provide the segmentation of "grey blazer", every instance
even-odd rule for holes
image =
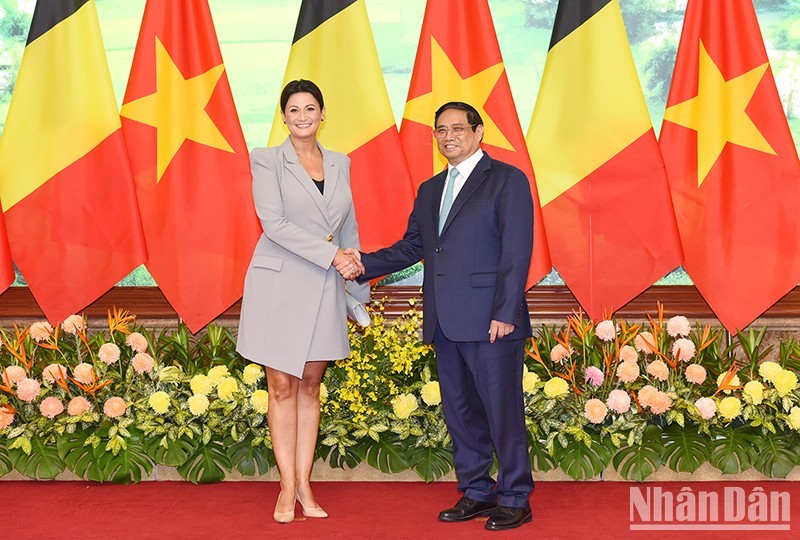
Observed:
[[[288,137],[279,147],[255,148],[250,155],[253,178],[253,199],[264,232],[257,243],[245,280],[238,336],[237,351],[247,359],[301,378],[306,361],[340,359],[349,355],[344,279],[331,265],[338,247],[360,247],[349,178],[350,160],[346,155],[319,147],[322,152],[325,177],[323,197],[301,164]],[[361,302],[369,301],[369,285],[347,282],[347,291]]]

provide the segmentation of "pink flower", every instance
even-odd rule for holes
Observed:
[[[638,397],[639,404],[643,407],[649,407],[651,398],[659,390],[651,385],[647,385],[639,390]]]
[[[649,399],[649,409],[655,414],[662,414],[670,409],[673,403],[671,398],[665,393],[657,390]]]
[[[17,383],[17,396],[22,400],[28,402],[33,402],[39,395],[41,391],[40,383],[36,380],[32,379],[26,377]]]
[[[652,376],[661,381],[667,381],[669,374],[669,370],[667,365],[663,361],[659,360],[655,360],[648,365],[646,369],[647,373]]]
[[[610,392],[606,402],[609,409],[622,415],[630,409],[631,399],[629,395],[624,391],[619,389],[615,389]]]
[[[625,383],[629,383],[635,381],[639,377],[640,373],[638,363],[634,362],[625,362],[618,364],[616,372],[618,379]]]
[[[127,336],[126,340],[126,344],[131,347],[134,351],[138,352],[142,352],[146,351],[148,346],[146,338],[141,334],[137,332],[133,332]]]
[[[629,345],[624,345],[620,350],[619,359],[623,362],[634,362],[638,361],[638,355],[635,349]]]
[[[696,350],[696,346],[691,340],[684,338],[680,338],[675,341],[672,352],[673,356],[683,361],[688,361],[695,357]]]
[[[91,405],[87,399],[81,396],[77,396],[72,399],[69,403],[67,409],[69,416],[78,416],[89,410],[91,407]]]
[[[50,383],[54,383],[57,381],[66,381],[66,376],[67,372],[65,366],[59,364],[50,364],[43,369],[42,375],[43,379]]]
[[[695,402],[695,406],[696,406],[702,418],[707,420],[713,417],[716,413],[717,408],[716,403],[713,399],[706,397],[701,397]]]
[[[44,399],[41,403],[39,407],[41,414],[46,417],[51,419],[60,414],[64,411],[64,407],[62,402],[58,399],[52,396]]]
[[[691,325],[688,319],[684,316],[674,316],[667,321],[667,332],[671,337],[682,336],[687,336],[691,330]]]
[[[604,375],[602,371],[598,368],[594,366],[591,366],[586,369],[585,374],[586,381],[593,386],[597,387],[601,385],[604,379]]]
[[[3,373],[5,381],[10,385],[16,384],[27,377],[27,373],[23,367],[15,365],[13,365],[5,368]]]
[[[571,349],[567,349],[567,348],[560,344],[556,344],[551,351],[550,354],[551,361],[558,363],[562,362],[562,361],[572,353]]]
[[[593,398],[586,402],[584,415],[586,419],[595,424],[602,423],[605,419],[608,409],[604,403],[600,399]]]
[[[47,322],[37,322],[32,324],[29,328],[29,333],[31,337],[34,341],[39,342],[49,339],[53,331],[53,327]]]
[[[87,363],[81,363],[73,368],[73,375],[75,379],[79,382],[83,384],[91,384],[94,380],[93,366]]]
[[[5,409],[0,409],[0,429],[4,429],[13,423],[14,419],[14,413],[9,412]]]
[[[656,348],[655,339],[651,332],[644,331],[637,335],[634,339],[634,343],[636,350],[645,354],[652,354]]]
[[[609,320],[604,320],[597,324],[595,331],[596,335],[600,340],[608,342],[613,340],[616,336],[617,331],[613,321]]]
[[[119,397],[111,397],[105,402],[104,407],[104,413],[110,418],[116,418],[124,414],[127,408],[125,401]]]
[[[104,343],[100,348],[98,352],[98,356],[101,361],[107,365],[110,365],[115,363],[119,360],[120,356],[120,350],[118,346],[114,343]]]
[[[706,371],[704,367],[698,364],[690,364],[686,369],[685,373],[685,377],[688,382],[696,384],[702,384],[706,379],[707,375]]]
[[[137,353],[133,358],[131,362],[134,369],[138,374],[147,373],[151,373],[153,369],[154,365],[154,359],[149,355],[145,353]]]
[[[62,328],[66,333],[71,335],[75,335],[85,329],[85,321],[83,317],[79,315],[71,315],[65,319],[62,324]]]

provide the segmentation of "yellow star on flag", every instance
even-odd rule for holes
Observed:
[[[774,155],[776,153],[745,111],[769,64],[767,62],[733,79],[726,80],[701,41],[699,55],[698,95],[693,98],[670,107],[666,110],[664,119],[697,131],[698,173],[698,187],[702,184],[728,142],[741,146]]]
[[[160,181],[169,164],[186,139],[228,152],[234,153],[233,149],[205,110],[220,78],[224,72],[224,65],[220,64],[197,76],[188,79],[184,77],[160,40],[156,37],[155,57],[156,63],[156,92],[123,105],[120,114],[125,117],[155,127],[157,131],[157,181]]]
[[[461,101],[472,105],[480,114],[484,123],[484,134],[483,143],[513,151],[514,148],[484,108],[487,100],[505,69],[502,61],[466,78],[462,77],[435,38],[431,37],[432,91],[410,100],[406,103],[404,118],[433,128],[433,116],[438,107],[449,101]],[[443,163],[443,159],[434,148],[434,159]]]

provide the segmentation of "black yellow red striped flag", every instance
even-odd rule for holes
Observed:
[[[0,145],[0,194],[12,257],[48,319],[56,321],[84,308],[143,262],[146,256],[134,186],[123,140],[121,125],[106,59],[94,0],[37,1]]]

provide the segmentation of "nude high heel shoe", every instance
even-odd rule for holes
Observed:
[[[281,512],[277,511],[278,504],[281,498],[282,492],[281,492],[276,503],[276,509],[273,514],[273,518],[275,522],[280,523],[289,523],[295,520],[294,507],[291,511]]]
[[[311,518],[328,518],[328,513],[318,505],[313,507],[305,505],[298,493],[296,499],[300,504],[302,508],[302,512],[304,516]]]

